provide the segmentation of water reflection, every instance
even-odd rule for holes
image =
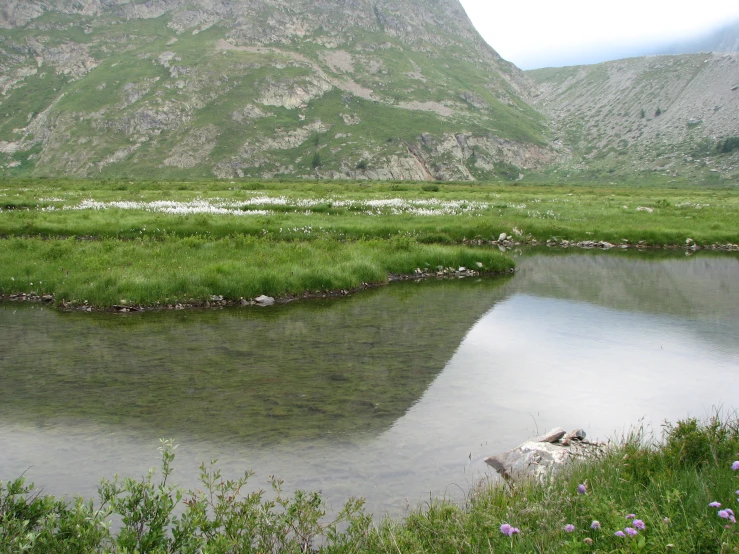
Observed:
[[[414,283],[372,291],[352,298],[273,307],[216,311],[134,314],[127,317],[56,312],[13,305],[0,307],[0,328],[6,340],[0,345],[0,355],[5,369],[0,377],[0,419],[7,421],[25,420],[40,423],[69,420],[153,430],[166,436],[186,434],[200,439],[237,440],[264,445],[281,441],[312,440],[328,434],[344,436],[378,433],[404,413],[421,395],[456,350],[467,331],[496,301],[503,279],[461,283],[437,282],[421,286]]]
[[[138,317],[96,317],[0,307],[0,330],[9,340],[0,344],[0,479],[14,476],[33,465],[28,475],[53,492],[93,493],[98,477],[116,472],[138,476],[155,463],[157,437],[171,435],[179,439],[178,482],[193,487],[198,462],[217,457],[228,475],[255,468],[261,487],[270,473],[285,477],[292,488],[322,489],[335,506],[348,495],[366,496],[371,511],[397,514],[407,502],[413,505],[433,494],[459,495],[486,469],[481,459],[551,425],[587,427],[591,435],[607,438],[642,419],[658,427],[662,420],[707,414],[713,405],[733,406],[739,390],[739,260],[736,256],[646,257],[621,252],[605,254],[536,255],[519,259],[519,270],[513,279],[400,285],[333,302],[297,304],[272,310],[161,314]]]

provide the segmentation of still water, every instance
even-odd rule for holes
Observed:
[[[288,489],[322,490],[334,510],[349,496],[364,496],[372,513],[397,515],[434,494],[458,498],[488,470],[482,460],[552,426],[584,427],[591,437],[609,439],[642,422],[658,432],[663,420],[711,414],[714,406],[739,407],[739,256],[685,256],[596,253],[537,253],[519,257],[517,275],[505,278],[396,284],[342,299],[260,308],[115,315],[63,313],[39,306],[0,303],[0,481],[24,474],[50,494],[94,496],[100,477],[144,475],[156,462],[159,437],[174,437],[178,443],[175,482],[195,488],[199,462],[216,459],[226,475],[234,476],[252,468],[254,488],[266,487],[269,474],[284,478]]]

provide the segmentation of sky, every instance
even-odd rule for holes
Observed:
[[[655,52],[662,46],[694,37],[729,24],[739,19],[739,0],[703,0],[691,3],[662,0],[622,0],[618,2],[600,2],[596,0],[529,0],[525,2],[498,2],[494,0],[461,0],[462,5],[480,34],[501,56],[523,69],[592,63]]]

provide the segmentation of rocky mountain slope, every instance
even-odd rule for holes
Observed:
[[[457,0],[86,0],[0,0],[0,174],[193,178],[215,176],[224,178],[297,176],[390,179],[475,179],[539,168],[556,160],[560,155],[548,140],[545,119],[526,102],[534,92],[530,82],[518,68],[500,58],[478,35]]]
[[[632,58],[594,65],[534,70],[526,73],[539,84],[540,92],[533,104],[549,116],[558,139],[572,148],[572,158],[563,168],[567,171],[596,170],[622,175],[637,172],[657,172],[669,175],[707,175],[714,180],[738,181],[739,177],[739,52]]]

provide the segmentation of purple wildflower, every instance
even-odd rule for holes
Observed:
[[[632,524],[635,528],[643,530],[645,529],[645,524],[642,520],[638,519],[634,519]]]
[[[670,523],[670,519],[668,517],[664,517],[663,522],[663,523],[668,524],[666,523]]]
[[[620,531],[620,530],[616,532],[615,531],[614,535],[620,537],[624,537],[626,536],[623,531]]]
[[[514,527],[507,523],[505,523],[500,526],[500,532],[510,537],[516,534],[520,533],[520,529]]]
[[[736,493],[735,494],[739,495],[739,490],[738,490],[734,492]]]
[[[717,515],[722,518],[725,519],[729,519],[730,517],[729,513],[725,510],[720,510]]]
[[[584,495],[586,492],[586,486],[583,484],[579,484],[577,488],[578,495],[579,494]]]
[[[729,513],[732,517],[733,516],[735,515],[733,511],[733,510],[729,509],[731,508],[726,508],[725,511]]]
[[[568,533],[572,532],[575,530],[575,526],[571,524],[566,524],[564,527],[564,531]]]
[[[721,503],[714,501],[708,504],[709,507],[718,508],[719,508],[721,507]]]
[[[628,519],[634,519],[636,517],[635,514],[629,514],[625,516],[627,520]]]
[[[739,470],[739,461],[734,461],[731,466],[731,469],[735,471]]]
[[[595,520],[591,523],[591,529],[596,530],[600,529],[601,527],[601,525],[599,521]]]
[[[623,530],[629,535],[632,536],[634,536],[638,534],[638,530],[632,527],[628,527]]]

